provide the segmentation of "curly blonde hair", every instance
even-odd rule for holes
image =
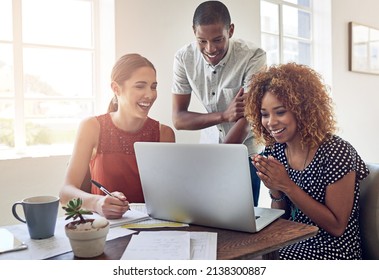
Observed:
[[[262,100],[266,92],[271,91],[286,108],[293,113],[297,122],[297,130],[301,136],[301,143],[303,147],[308,146],[312,148],[320,145],[326,138],[331,136],[336,130],[336,123],[333,108],[333,103],[327,87],[323,84],[321,76],[315,71],[307,66],[294,63],[290,63],[277,66],[271,66],[267,71],[258,73],[253,76],[245,107],[245,116],[249,123],[258,142],[269,146],[275,143],[275,139],[270,134],[262,125],[262,117],[261,112]]]

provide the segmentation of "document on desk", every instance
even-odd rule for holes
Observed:
[[[190,225],[183,223],[182,223],[163,220],[155,219],[150,217],[150,218],[145,220],[134,222],[133,222],[123,225],[124,228],[132,228],[130,229],[137,228],[147,228],[168,227],[185,227]],[[146,207],[144,203],[131,203],[130,205],[132,210],[135,210],[146,214],[148,216]]]
[[[20,224],[3,227],[11,232],[19,240],[24,242],[29,247],[26,249],[21,251],[9,252],[0,254],[0,260],[40,260],[45,259],[68,252],[72,251],[69,240],[65,234],[64,227],[67,222],[63,217],[59,217],[57,222],[54,236],[46,239],[36,240],[30,238],[26,224]],[[107,236],[107,240],[111,240],[123,236],[129,235],[136,232],[135,231],[119,227],[111,228]]]
[[[138,260],[186,260],[195,259],[200,260],[202,259],[215,260],[217,252],[217,233],[205,232],[164,231],[145,232],[143,231],[137,235],[133,235],[121,258],[121,259]]]
[[[137,223],[143,221],[151,219],[148,214],[138,210],[133,209],[129,209],[131,210],[125,212],[122,218],[109,220],[111,228],[124,225]],[[88,216],[89,218],[94,217],[92,218],[100,217],[100,215],[96,213],[93,213],[93,215]]]

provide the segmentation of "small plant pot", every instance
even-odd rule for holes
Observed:
[[[69,239],[73,252],[76,257],[83,258],[90,258],[95,257],[101,255],[104,251],[105,244],[107,235],[109,231],[109,221],[106,226],[99,228],[95,228],[80,230],[74,227],[80,222],[75,221],[65,225],[65,231],[66,235]],[[92,222],[94,219],[88,219],[87,222]]]

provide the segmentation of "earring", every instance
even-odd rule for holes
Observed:
[[[113,99],[112,97],[112,102],[113,104],[117,104],[118,102],[118,100],[117,95],[114,95]]]

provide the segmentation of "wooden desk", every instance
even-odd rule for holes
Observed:
[[[293,222],[283,219],[279,219],[257,233],[247,233],[235,231],[192,225],[188,227],[176,228],[165,228],[141,229],[141,231],[177,230],[190,231],[200,231],[217,232],[217,259],[221,260],[244,259],[254,259],[258,258],[267,259],[278,259],[278,249],[316,235],[318,231],[318,227]],[[131,235],[107,241],[103,254],[93,259],[104,260],[115,260],[120,259],[131,238]],[[64,254],[56,256],[50,259],[68,260],[77,259],[71,251]]]

